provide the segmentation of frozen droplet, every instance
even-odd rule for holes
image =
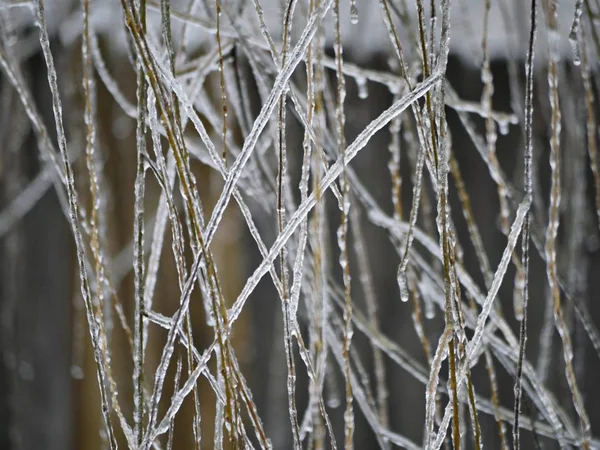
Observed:
[[[401,302],[408,302],[409,298],[409,293],[408,282],[406,272],[399,267],[397,276],[397,280],[400,292]]]
[[[435,310],[434,299],[437,294],[431,283],[424,278],[419,281],[418,286],[419,291],[423,300],[424,308],[424,314],[427,319],[431,319],[435,318],[436,312]]]
[[[77,379],[75,380],[80,380],[84,378],[84,372],[82,367],[78,365],[72,365],[70,371],[72,378]]]
[[[356,25],[359,21],[359,17],[358,12],[355,1],[354,0],[351,2],[350,11],[350,20],[351,24]]]
[[[507,135],[509,131],[509,122],[505,120],[500,120],[498,121],[499,131],[501,135]]]
[[[341,404],[341,402],[340,398],[336,395],[334,396],[330,396],[327,400],[326,402],[328,407],[334,409],[334,408],[338,408]]]
[[[358,91],[358,97],[361,99],[366,99],[368,96],[368,89],[367,82],[366,78],[361,77],[357,77],[355,80],[357,85]]]
[[[430,320],[435,318],[436,313],[435,310],[435,306],[431,298],[429,297],[423,297],[424,301],[423,300],[424,306],[424,314],[426,318]]]

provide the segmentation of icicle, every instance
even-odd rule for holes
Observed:
[[[368,92],[367,79],[363,77],[356,77],[355,80],[358,90],[358,97],[363,100],[367,98],[368,96]]]
[[[340,399],[339,392],[332,391],[334,392],[328,392],[329,394],[326,401],[327,405],[328,408],[335,409],[339,408],[342,404],[342,400]],[[331,378],[326,378],[329,379]]]
[[[507,135],[509,132],[509,126],[510,122],[507,120],[497,120],[499,131],[501,135]]]
[[[409,294],[408,281],[406,271],[399,267],[397,275],[397,280],[400,292],[400,297],[402,302],[408,302],[409,298]]]
[[[358,10],[356,6],[356,2],[355,0],[351,0],[350,9],[350,20],[351,24],[356,25],[359,21],[359,17]]]
[[[581,56],[578,39],[577,38],[577,34],[572,31],[569,35],[569,41],[573,55],[573,64],[578,67],[581,63]]]
[[[581,54],[579,44],[577,37],[578,31],[580,24],[581,17],[583,9],[583,0],[577,0],[575,5],[575,9],[574,16],[569,35],[569,41],[572,49],[573,55],[573,64],[577,66],[581,65]]]
[[[418,288],[424,303],[424,314],[427,319],[431,319],[435,318],[436,312],[435,310],[434,299],[438,294],[435,290],[431,281],[426,279],[427,278],[422,278],[418,283]]]
[[[424,299],[424,312],[426,319],[430,320],[434,319],[436,315],[434,302],[432,301],[431,297],[423,297]]]

